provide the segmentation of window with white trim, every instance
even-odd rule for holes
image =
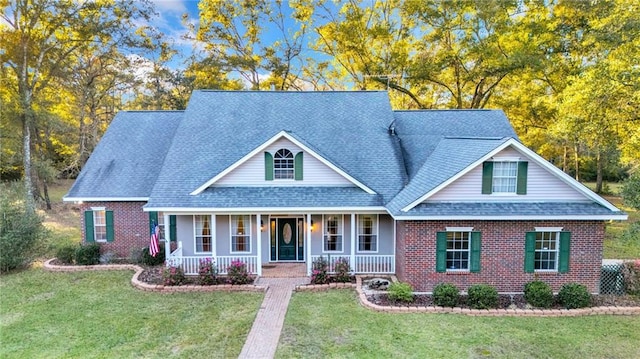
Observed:
[[[207,253],[212,252],[211,215],[194,215],[195,239],[195,253]]]
[[[469,270],[470,250],[471,231],[446,231],[446,270]]]
[[[231,252],[234,253],[240,252],[243,253],[250,252],[251,224],[250,215],[231,215]]]
[[[558,261],[559,243],[560,231],[540,231],[536,232],[535,247],[534,269],[541,271],[556,271],[558,267],[557,265]]]
[[[294,157],[292,153],[287,149],[280,149],[275,153],[274,158],[274,179],[294,179]]]
[[[93,209],[93,218],[94,238],[96,242],[107,242],[106,211],[105,209]]]
[[[492,193],[516,193],[517,185],[518,162],[514,161],[493,161],[493,174]]]
[[[324,239],[323,252],[343,252],[343,215],[328,215],[323,217],[324,229]]]
[[[358,239],[358,252],[378,252],[378,215],[358,215],[358,223],[357,227]]]

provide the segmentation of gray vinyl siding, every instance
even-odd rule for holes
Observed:
[[[494,202],[517,201],[533,201],[537,202],[552,201],[587,201],[588,199],[582,194],[533,161],[530,160],[513,148],[507,148],[493,157],[497,160],[506,159],[528,161],[527,195],[507,195],[503,194],[495,195],[481,194],[482,182],[482,165],[478,166],[426,200],[425,202]]]
[[[303,181],[283,180],[265,181],[265,163],[263,151],[257,154],[240,165],[225,176],[218,180],[213,186],[307,186],[355,186],[351,182],[308,153],[304,153],[303,162]],[[284,148],[290,150],[294,155],[303,150],[285,138],[280,138],[264,150],[273,154],[280,149]]]

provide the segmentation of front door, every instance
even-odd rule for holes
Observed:
[[[296,232],[296,218],[278,218],[278,260],[295,260],[296,258],[297,233]]]

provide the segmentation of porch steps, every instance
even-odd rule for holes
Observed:
[[[262,269],[262,278],[294,278],[307,277],[306,270],[306,263],[270,263],[268,264],[263,264]]]

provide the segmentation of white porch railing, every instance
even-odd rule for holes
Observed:
[[[177,266],[181,267],[185,275],[197,275],[199,271],[201,261],[213,257],[209,256],[184,256],[183,253],[181,243],[179,243],[177,249],[172,252],[166,262],[167,266]],[[227,274],[227,269],[233,261],[239,260],[246,264],[248,272],[254,275],[258,273],[258,256],[218,256],[213,258],[218,269],[218,274]]]
[[[383,273],[388,274],[395,273],[395,255],[355,255],[355,268],[351,263],[349,255],[311,255],[312,263],[322,257],[327,261],[329,273],[335,273],[335,264],[338,259],[345,259],[349,264],[354,273],[359,274],[381,274]]]

